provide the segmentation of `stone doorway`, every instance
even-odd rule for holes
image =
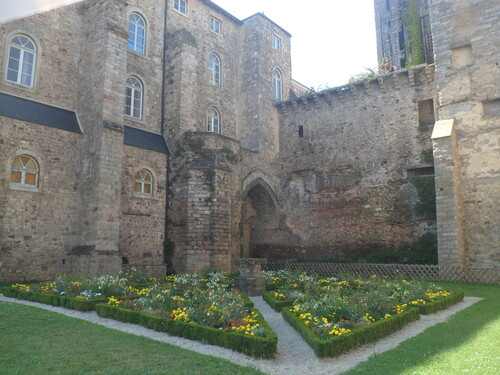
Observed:
[[[244,193],[242,205],[241,236],[241,246],[240,257],[245,258],[253,258],[258,256],[254,249],[259,245],[265,244],[269,240],[272,233],[278,226],[278,220],[277,201],[274,193],[268,184],[263,180],[259,178],[249,185]]]

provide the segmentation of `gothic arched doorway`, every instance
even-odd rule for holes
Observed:
[[[261,178],[258,178],[248,185],[244,191],[242,207],[241,253],[240,257],[257,257],[256,248],[260,245],[265,244],[273,230],[275,230],[278,225],[277,201],[274,193],[270,186]]]

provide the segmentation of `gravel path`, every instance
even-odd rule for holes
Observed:
[[[241,365],[254,367],[270,375],[332,375],[341,373],[368,359],[371,355],[384,352],[397,346],[402,342],[422,332],[429,327],[435,324],[446,321],[450,316],[478,302],[482,298],[472,297],[465,297],[463,301],[443,311],[428,316],[422,315],[419,321],[413,322],[401,330],[373,344],[369,344],[338,357],[322,359],[317,358],[312,350],[301,338],[297,332],[282,319],[281,314],[274,311],[265,303],[261,297],[253,297],[252,299],[269,324],[278,336],[278,352],[275,358],[271,360],[258,360],[233,351],[212,345],[208,345],[158,332],[135,325],[99,317],[95,312],[81,312],[53,306],[10,298],[0,295],[0,301],[20,303],[60,313],[68,316],[86,320],[110,328],[164,342],[197,352],[223,358]]]

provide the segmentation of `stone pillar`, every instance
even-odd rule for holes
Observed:
[[[438,249],[439,265],[443,266],[454,265],[464,265],[464,248],[462,216],[462,206],[460,176],[460,172],[457,148],[457,143],[454,124],[454,119],[437,121],[434,127],[432,137],[434,157],[436,196],[437,224],[438,234]]]
[[[259,258],[240,258],[233,261],[239,268],[240,272],[240,276],[235,279],[235,286],[236,288],[245,292],[250,296],[256,296],[261,295],[265,288],[265,278],[261,274],[261,267],[267,263],[267,259]]]

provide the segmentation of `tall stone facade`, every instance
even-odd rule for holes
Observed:
[[[169,1],[147,0],[88,0],[0,25],[0,280],[50,279],[58,272],[113,273],[132,265],[155,275],[164,275],[168,262],[174,271],[199,270],[211,267],[234,272],[233,260],[242,257],[285,257],[367,255],[415,241],[421,234],[438,231],[440,264],[499,266],[498,191],[498,52],[491,40],[498,32],[498,5],[493,1],[375,1],[380,57],[390,57],[399,69],[408,49],[399,47],[399,31],[405,38],[401,4],[417,4],[424,31],[431,24],[435,55],[426,50],[426,59],[437,63],[404,69],[370,80],[310,94],[291,77],[290,33],[260,13],[241,21],[209,0]],[[418,188],[422,181],[436,178],[437,215],[420,215],[414,209],[426,199]],[[26,62],[33,50],[16,42],[31,40],[35,57],[32,83],[16,69],[16,47]],[[18,164],[34,160],[35,170]]]
[[[435,37],[436,81],[439,98],[438,108],[440,121],[436,124],[433,135],[436,175],[436,184],[440,265],[457,264],[467,266],[500,266],[500,211],[498,207],[500,196],[500,53],[498,46],[498,36],[500,32],[500,4],[493,0],[473,2],[463,0],[453,1],[430,0],[430,7],[433,33]]]

